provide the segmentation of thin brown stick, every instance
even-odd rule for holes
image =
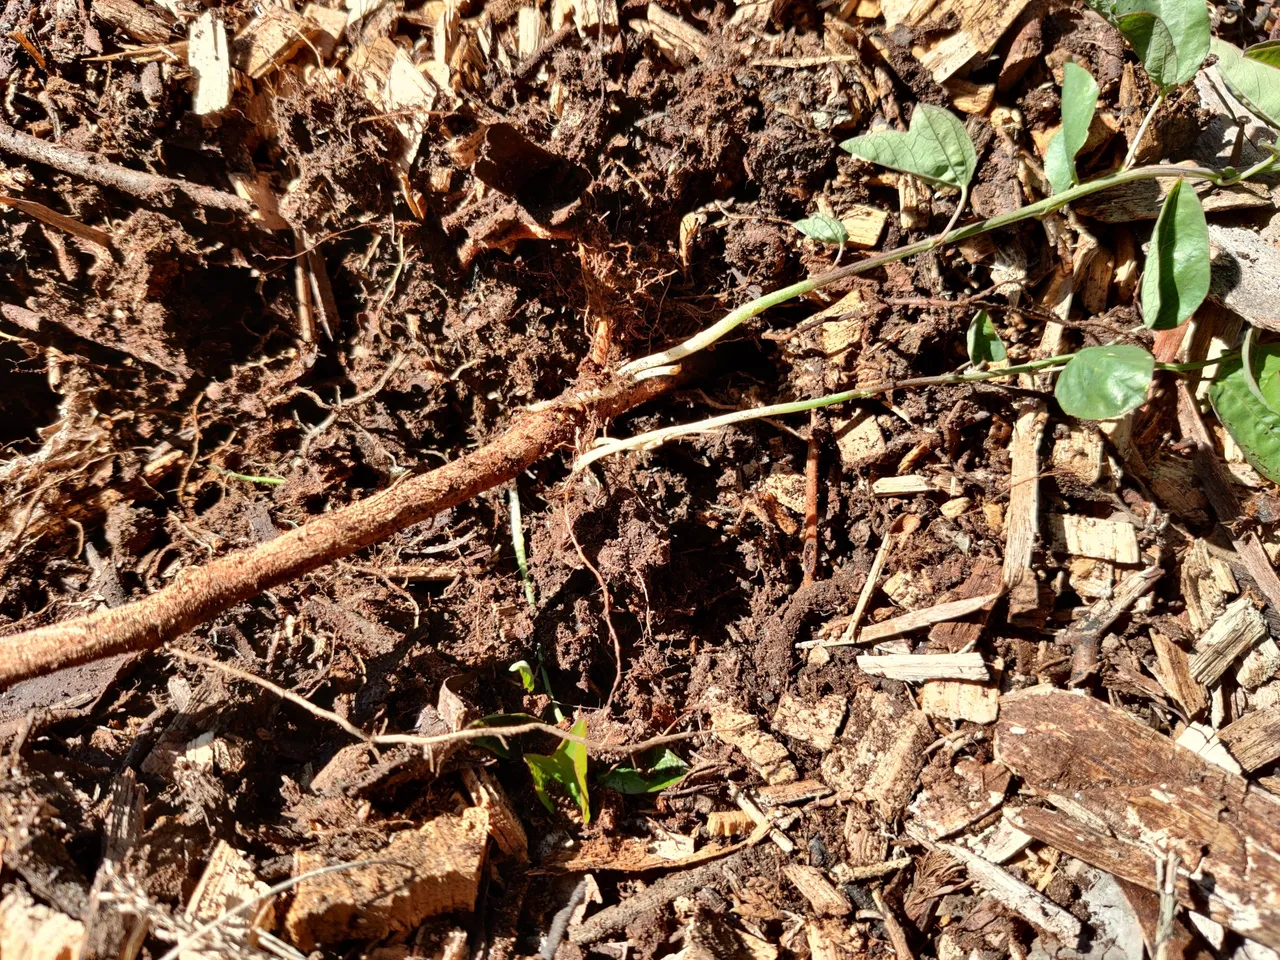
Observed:
[[[818,410],[811,411],[805,476],[805,510],[802,553],[803,585],[808,586],[814,582],[816,575],[818,548],[818,496],[819,492],[818,473],[820,453]]]
[[[910,948],[905,931],[890,908],[886,904],[879,890],[872,890],[873,900],[881,915],[881,919],[889,936],[893,950],[898,960],[914,960],[914,955]]]
[[[293,580],[508,481],[573,437],[592,418],[612,418],[670,388],[670,377],[612,386],[595,394],[590,405],[577,402],[578,393],[570,389],[566,401],[536,412],[523,412],[497,439],[433,471],[411,477],[375,495],[314,519],[272,540],[181,572],[170,585],[140,601],[0,639],[0,690],[20,680],[114,654],[154,649],[275,585]]]
[[[16,130],[0,121],[0,150],[30,161],[46,165],[58,170],[129,194],[151,204],[171,206],[181,197],[204,208],[223,210],[246,216],[253,212],[253,205],[241,197],[207,186],[130,169],[104,160],[95,154],[60,146]]]
[[[616,672],[614,681],[603,708],[607,712],[611,707],[621,682],[623,671],[623,661],[620,641],[615,629],[611,615],[612,610],[611,595],[606,582],[597,567],[590,562],[577,538],[566,506],[563,511],[567,531],[575,549],[583,563],[595,577],[601,589],[603,598],[603,616],[614,648],[616,663]]]
[[[638,754],[668,743],[690,739],[702,735],[701,730],[665,735],[632,744],[612,744],[579,736],[546,723],[532,722],[506,726],[472,727],[446,734],[427,736],[408,734],[369,735],[339,715],[318,706],[269,680],[225,663],[170,647],[165,652],[174,657],[211,668],[256,685],[298,706],[318,718],[334,723],[354,738],[375,746],[405,745],[432,746],[485,738],[496,739],[531,733],[547,733],[563,740],[581,744],[592,752],[620,756]]]

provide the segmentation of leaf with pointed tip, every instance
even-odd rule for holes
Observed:
[[[1157,85],[1165,90],[1186,82],[1193,78],[1209,52],[1211,31],[1207,7],[1204,0],[1087,0],[1090,6],[1118,28],[1138,54],[1148,74]]]
[[[969,361],[975,365],[1002,361],[1007,358],[1007,351],[987,312],[983,309],[975,315],[969,326],[966,338]]]
[[[841,147],[853,155],[895,170],[914,175],[933,185],[963,190],[971,181],[977,165],[976,152],[964,126],[959,119],[947,110],[927,104],[920,104],[915,109],[907,132],[881,131],[858,136],[844,142]]]
[[[1217,69],[1232,94],[1258,117],[1270,126],[1280,129],[1280,43],[1272,41],[1256,45],[1243,52],[1231,44],[1215,39],[1211,48],[1218,60]]]
[[[805,236],[825,244],[844,246],[848,239],[848,233],[842,221],[833,217],[819,214],[797,221],[792,225]]]
[[[554,812],[554,805],[547,790],[547,785],[553,781],[559,783],[576,803],[582,813],[584,825],[589,823],[591,814],[587,782],[587,754],[585,745],[564,739],[551,755],[524,754],[524,759],[531,772],[535,792],[548,811]],[[582,738],[586,735],[586,718],[576,721],[570,732]]]
[[[1154,372],[1154,358],[1148,351],[1136,345],[1113,345],[1082,348],[1064,367],[1055,386],[1055,397],[1066,414],[1083,419],[1104,420],[1119,417],[1143,404]]]
[[[1141,288],[1141,301],[1144,323],[1147,327],[1158,330],[1175,328],[1188,319],[1204,300],[1210,286],[1210,246],[1205,216],[1198,195],[1179,178],[1164,201],[1153,231]]]
[[[1063,192],[1079,182],[1075,165],[1075,157],[1086,142],[1096,109],[1099,87],[1088,71],[1068,60],[1065,65],[1061,98],[1062,128],[1052,139],[1046,152],[1044,168],[1055,194]]]
[[[1248,384],[1240,358],[1234,358],[1220,365],[1208,392],[1215,412],[1251,465],[1273,482],[1280,482],[1280,415],[1253,393]],[[1260,365],[1273,371],[1280,366],[1278,355],[1280,344],[1269,344],[1257,349],[1264,354]]]

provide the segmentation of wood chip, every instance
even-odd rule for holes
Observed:
[[[1069,515],[1049,515],[1048,524],[1054,549],[1058,552],[1104,560],[1119,564],[1138,564],[1141,559],[1136,530],[1132,524],[1116,521]]]
[[[664,10],[656,3],[650,2],[647,8],[646,22],[660,50],[679,65],[685,65],[704,56],[708,47],[708,38],[703,33],[687,23],[679,17]]]
[[[312,43],[322,60],[327,60],[332,54],[343,37],[348,21],[348,16],[346,12],[316,3],[307,3],[302,12],[303,17],[315,24],[317,29],[313,38]]]
[[[230,103],[232,88],[231,62],[225,26],[214,10],[207,10],[190,23],[188,38],[188,64],[195,78],[195,91],[192,110],[198,115],[211,115],[226,109]]]
[[[749,834],[756,825],[754,819],[744,811],[740,810],[732,811],[716,811],[708,814],[706,827],[708,835],[712,837],[728,837]]]
[[[1157,680],[1170,696],[1182,705],[1190,718],[1198,718],[1207,709],[1208,702],[1204,687],[1191,676],[1188,654],[1172,640],[1153,629],[1150,635],[1157,657],[1158,671],[1156,675]]]
[[[871,485],[871,491],[873,495],[882,497],[919,495],[936,492],[937,488],[933,482],[927,477],[915,475],[886,477],[875,480]]]
[[[861,688],[850,706],[850,718],[843,735],[823,758],[821,768],[823,780],[836,792],[844,791],[863,796],[875,803],[880,815],[890,821],[902,812],[915,789],[918,775],[924,764],[924,749],[932,742],[934,735],[925,715],[913,706],[907,706],[887,693]]]
[[[1102,832],[1082,820],[1042,812],[1038,823],[1029,809],[1013,821],[1016,827],[1092,865],[1149,889],[1155,889],[1155,859],[1173,851],[1180,856],[1178,899],[1185,905],[1207,910],[1212,919],[1274,948],[1280,944],[1280,801],[1171,741],[1119,709],[1091,697],[1040,687],[1003,697],[996,732],[996,756],[1033,790],[1069,794],[1086,816],[1102,824]]]
[[[1022,917],[1033,926],[1056,936],[1068,946],[1074,947],[1079,940],[1083,928],[1079,920],[1032,887],[1015,878],[999,866],[958,845],[942,843],[937,846],[964,864],[972,882],[979,886],[986,894]]]
[[[1280,758],[1280,705],[1254,711],[1220,729],[1217,735],[1245,771],[1251,772],[1274,762]]]
[[[500,783],[483,767],[463,768],[462,778],[474,805],[484,809],[488,813],[490,834],[498,848],[521,863],[528,863],[527,836],[520,819],[513,809]]]
[[[868,674],[906,682],[922,682],[928,680],[962,680],[977,681],[989,679],[989,673],[981,653],[944,654],[868,655],[861,655],[856,658],[859,669]],[[965,604],[973,601],[958,601]]]
[[[386,861],[306,878],[299,883],[284,924],[290,938],[300,949],[309,952],[319,944],[356,939],[371,940],[415,929],[426,917],[474,909],[489,831],[488,815],[483,809],[469,808],[461,817],[440,816],[417,829],[397,832],[384,849],[370,855],[370,859]],[[295,854],[295,877],[329,864],[327,857],[308,851]]]
[[[93,16],[122,31],[132,38],[144,44],[161,44],[171,39],[174,29],[174,18],[164,10],[152,4],[142,5],[129,0],[92,0],[91,11]]]
[[[266,6],[261,13],[237,32],[230,45],[231,64],[254,79],[259,79],[278,69],[320,33],[320,25],[285,6]]]
[[[866,644],[901,635],[935,624],[956,619],[977,613],[987,608],[1001,597],[999,592],[942,603],[929,608],[919,610],[866,627],[858,636],[858,643]]]
[[[1106,223],[1126,223],[1138,220],[1152,220],[1157,217],[1165,198],[1178,178],[1171,176],[1122,184],[1074,202],[1072,207],[1079,215]],[[1227,187],[1205,189],[1198,187],[1196,191],[1207,214],[1250,209],[1271,208],[1273,204],[1264,185],[1251,182],[1246,182]],[[1194,161],[1188,161],[1187,165],[1194,166]]]
[[[238,940],[252,942],[252,931],[273,929],[275,921],[274,897],[262,898],[269,886],[258,879],[244,854],[220,839],[215,845],[204,870],[189,900],[185,913],[189,919],[203,923],[214,919],[252,901],[258,901],[246,914],[223,920],[224,928]],[[184,949],[179,955],[182,960],[213,959],[223,954],[219,949]]]
[[[522,61],[528,60],[539,49],[546,31],[546,23],[539,9],[535,6],[522,6],[519,10],[517,16],[518,39],[517,43],[518,55]]]
[[[865,205],[855,204],[843,209],[840,218],[848,236],[847,245],[857,248],[872,248],[878,245],[890,215],[888,211]]]
[[[791,783],[765,786],[756,790],[756,797],[763,803],[770,806],[779,806],[805,802],[831,794],[832,790],[819,780],[810,779]]]
[[[1213,687],[1233,663],[1267,635],[1266,623],[1248,596],[1238,599],[1228,606],[1223,615],[1206,632],[1196,646],[1197,651],[1190,661],[1189,668],[1193,680]]]
[[[89,226],[56,211],[41,203],[7,196],[0,195],[0,204],[16,209],[46,224],[76,237],[96,244],[106,249],[111,249],[112,243],[110,235],[103,231]]]
[[[1039,584],[1032,565],[1038,533],[1039,503],[1039,447],[1047,418],[1045,404],[1036,400],[1024,406],[1015,423],[1010,443],[1011,466],[1010,471],[1008,506],[1004,519],[1005,546],[1002,576],[1005,588],[1008,592],[1008,616],[1011,623],[1035,625],[1044,619],[1037,614],[1040,609]]]
[[[821,870],[815,867],[797,864],[785,864],[782,869],[785,875],[809,902],[815,912],[820,916],[845,916],[852,912],[852,904],[826,877]]]
[[[969,81],[953,77],[944,84],[954,107],[962,113],[984,115],[989,112],[994,102],[996,87],[995,83],[983,84],[975,84]]]
[[[800,740],[823,752],[831,748],[845,714],[847,703],[846,698],[836,694],[824,696],[812,705],[789,692],[784,692],[772,720],[774,730],[788,737]]]
[[[916,47],[911,51],[938,82],[945,81],[975,57],[988,54],[1026,7],[1029,0],[1012,0],[1002,3],[991,0],[954,0],[941,4],[933,0],[880,0],[886,25],[891,30],[900,24],[913,28],[945,18],[960,25],[955,32],[931,42],[925,47]]]
[[[78,956],[85,934],[84,924],[44,905],[38,904],[19,886],[14,886],[0,901],[0,956],[8,960],[70,960]]]
[[[1280,647],[1273,638],[1268,637],[1246,655],[1236,673],[1236,679],[1239,685],[1251,691],[1274,677],[1280,669]]]
[[[925,683],[920,692],[920,703],[922,711],[928,716],[953,720],[965,720],[984,724],[994,722],[998,715],[999,692],[993,685],[947,680],[933,680]]]
[[[405,142],[405,149],[399,161],[407,168],[416,156],[427,121],[427,114],[434,109],[441,94],[440,88],[417,69],[406,51],[384,36],[371,44],[359,46],[348,58],[347,63],[352,75],[359,78],[367,95],[374,104],[392,117]]]
[[[1192,628],[1198,633],[1203,633],[1222,615],[1231,597],[1239,593],[1239,588],[1228,564],[1210,551],[1207,542],[1198,538],[1183,556],[1181,565],[1180,582]]]
[[[886,449],[883,434],[874,415],[868,411],[863,411],[846,420],[833,418],[833,432],[836,442],[841,464],[847,470],[857,469],[864,460],[881,455]],[[825,334],[826,325],[822,328]]]
[[[738,749],[769,784],[795,782],[798,778],[798,772],[785,746],[773,735],[760,729],[758,719],[749,712],[713,699],[708,708],[712,732],[723,741]]]

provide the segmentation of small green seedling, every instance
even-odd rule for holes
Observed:
[[[510,672],[518,674],[522,685],[526,692],[534,692],[536,684],[532,667],[527,661],[522,660],[514,663],[508,668]]]
[[[588,757],[586,747],[580,743],[564,740],[551,755],[524,754],[524,759],[532,775],[535,792],[548,811],[554,812],[555,808],[547,789],[548,783],[557,782],[576,803],[582,815],[584,824],[589,823],[591,814],[587,782]],[[579,737],[586,737],[587,726],[585,718],[577,720],[570,732]]]
[[[1064,65],[1064,79],[1061,98],[1062,126],[1046,148],[1045,171],[1056,195],[1062,193],[1079,183],[1075,162],[1075,158],[1086,142],[1095,113],[1099,90],[1097,83],[1087,71],[1070,60]]]
[[[617,765],[605,773],[599,780],[601,785],[625,794],[643,794],[660,792],[679,782],[688,772],[688,765],[672,751],[666,748],[657,748],[650,763],[644,768],[625,763]]]
[[[844,247],[848,240],[848,233],[842,221],[836,218],[822,214],[819,214],[797,221],[793,225],[801,234],[824,244],[838,246],[837,260],[843,255]]]

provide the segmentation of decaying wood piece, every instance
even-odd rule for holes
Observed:
[[[822,751],[830,749],[845,714],[847,704],[845,698],[836,694],[826,695],[812,705],[789,692],[783,693],[772,720],[773,729],[790,738],[800,740]]]
[[[953,720],[965,720],[984,724],[994,722],[998,714],[999,692],[995,685],[979,683],[948,680],[937,680],[924,683],[920,691],[920,707],[927,716]]]
[[[712,733],[741,752],[769,784],[789,783],[798,780],[798,772],[785,746],[773,735],[760,729],[759,720],[750,712],[716,699],[713,690],[708,707]]]
[[[142,832],[145,789],[137,784],[133,769],[127,769],[113,781],[109,811],[104,828],[103,857],[91,887],[82,944],[76,960],[131,960],[138,955],[149,929],[148,919],[131,911],[128,903],[115,896],[113,887],[126,856]]]
[[[1126,223],[1134,221],[1155,219],[1176,178],[1161,177],[1122,184],[1082,199],[1071,206],[1079,215],[1106,223]],[[1272,204],[1266,186],[1252,182],[1243,182],[1227,187],[1198,190],[1205,213],[1212,213],[1263,208],[1270,208]],[[1188,161],[1186,165],[1195,166],[1194,161]]]
[[[0,902],[0,956],[8,960],[75,960],[84,938],[84,927],[81,922],[46,906],[37,903],[19,886],[13,886]]]
[[[1218,731],[1217,736],[1227,747],[1245,771],[1253,771],[1280,759],[1280,706],[1272,706],[1249,713]]]
[[[924,713],[886,693],[861,688],[850,706],[850,716],[843,735],[823,759],[821,769],[823,779],[831,789],[863,796],[874,803],[881,817],[890,821],[902,812],[915,789],[925,759],[924,750],[935,737]]]
[[[1207,542],[1198,538],[1182,558],[1180,580],[1192,628],[1198,633],[1202,633],[1219,618],[1229,602],[1229,597],[1239,593],[1239,588],[1228,563],[1209,552]]]
[[[1150,636],[1157,658],[1158,669],[1157,679],[1169,694],[1182,705],[1191,719],[1199,717],[1207,708],[1208,702],[1204,687],[1193,678],[1190,671],[1190,661],[1186,652],[1172,640],[1153,629]]]
[[[993,0],[953,0],[944,4],[931,0],[882,0],[881,6],[887,27],[891,29],[902,23],[913,29],[927,22],[936,24],[942,16],[959,23],[956,31],[923,47],[914,48],[913,53],[938,82],[945,81],[976,56],[988,54],[1027,5],[1028,0],[1014,0],[1004,3]]]
[[[1256,532],[1249,530],[1237,533],[1230,531],[1230,525],[1242,516],[1243,510],[1224,467],[1217,457],[1213,440],[1200,414],[1196,399],[1185,379],[1177,382],[1179,426],[1185,439],[1195,445],[1194,463],[1208,498],[1220,523],[1227,526],[1234,546],[1255,586],[1276,613],[1280,613],[1280,581]]]
[[[677,16],[664,10],[656,3],[650,2],[647,8],[646,19],[642,21],[632,21],[632,26],[645,25],[661,51],[679,65],[685,65],[704,56],[708,46],[708,38],[700,31]]]
[[[1119,564],[1137,564],[1141,558],[1135,527],[1128,523],[1071,515],[1052,515],[1047,519],[1054,550],[1067,554],[1104,560]]]
[[[145,44],[159,44],[170,40],[174,28],[173,19],[163,8],[151,3],[144,5],[128,0],[93,0],[91,8],[92,15],[129,35],[133,39]]]
[[[519,817],[512,808],[500,783],[482,766],[462,770],[462,778],[474,804],[488,812],[490,834],[498,848],[521,863],[528,863],[527,836]]]
[[[1070,685],[1079,685],[1096,670],[1101,637],[1137,600],[1152,589],[1164,571],[1158,565],[1129,574],[1116,588],[1111,598],[1096,602],[1082,619],[1072,625],[1064,634],[1063,641],[1072,651],[1072,670]]]
[[[754,820],[747,812],[740,810],[733,811],[713,811],[707,815],[706,829],[708,835],[714,838],[744,835],[750,833],[756,825]]]
[[[273,897],[263,897],[269,886],[257,878],[245,855],[220,839],[215,845],[198,883],[190,898],[185,912],[188,919],[204,923],[234,911],[243,904],[258,901],[245,913],[223,921],[223,936],[230,936],[233,942],[253,943],[258,931],[269,931],[274,925],[275,908]],[[221,954],[216,949],[184,949],[179,955],[179,960],[215,960]]]
[[[225,27],[221,18],[212,10],[207,10],[190,23],[188,38],[188,64],[195,78],[196,87],[193,99],[193,112],[198,115],[211,115],[226,109],[230,104],[232,89],[232,66]]]
[[[783,866],[783,873],[796,887],[809,902],[815,913],[821,916],[845,916],[852,912],[852,904],[826,877],[821,870],[816,867],[792,863]]]
[[[873,643],[940,623],[957,619],[991,607],[1000,597],[1000,592],[946,602],[869,626],[861,631],[857,641],[862,644]],[[965,679],[977,679],[977,677],[968,677]]]
[[[1005,547],[1003,571],[1003,582],[1008,594],[1008,615],[1010,622],[1017,624],[1028,622],[1033,625],[1040,619],[1034,615],[1040,608],[1039,584],[1032,566],[1039,523],[1039,449],[1047,417],[1046,405],[1037,401],[1024,406],[1015,423],[1010,444],[1011,463],[1008,507],[1005,518]]]
[[[1004,697],[996,730],[996,756],[1034,790],[1068,797],[1088,819],[1071,818],[1064,832],[1082,839],[1047,839],[1027,810],[1013,821],[1015,826],[1095,866],[1151,889],[1156,889],[1155,860],[1171,850],[1180,856],[1179,899],[1185,905],[1207,911],[1213,920],[1272,947],[1280,946],[1280,799],[1215,766],[1119,710],[1095,699],[1042,686]]]
[[[877,246],[889,217],[889,212],[875,207],[858,204],[854,204],[843,209],[841,213],[841,221],[848,235],[847,243],[851,246],[867,249]]]
[[[922,682],[930,680],[958,680],[977,681],[989,679],[989,672],[981,654],[975,652],[950,654],[908,654],[864,655],[856,657],[858,666],[864,673],[907,682]]]
[[[316,875],[301,880],[284,922],[291,940],[302,949],[310,952],[319,944],[355,939],[370,940],[413,929],[429,916],[474,909],[489,829],[486,811],[472,807],[459,816],[440,816],[417,829],[396,833],[386,847],[368,859],[377,861],[340,871]],[[329,864],[324,857],[311,852],[296,853],[295,875],[299,876]]]
[[[938,843],[938,848],[965,864],[971,881],[991,897],[1021,916],[1035,927],[1054,935],[1070,947],[1076,946],[1082,932],[1082,924],[1070,913],[1030,886],[1014,877],[999,866],[956,844]]]
[[[230,45],[231,63],[253,79],[259,79],[276,70],[319,35],[321,29],[319,25],[285,6],[266,6],[260,14],[238,31]]]
[[[1198,682],[1213,686],[1233,663],[1267,635],[1267,624],[1248,596],[1242,596],[1228,606],[1225,612],[1206,632],[1197,645],[1197,652],[1191,657],[1189,667],[1192,678]]]
[[[405,146],[398,161],[406,170],[416,156],[426,127],[429,111],[434,109],[442,93],[438,85],[418,70],[407,52],[387,37],[381,37],[372,43],[358,47],[349,56],[347,62],[352,75],[361,79],[366,94],[373,103],[388,114],[403,137]]]

